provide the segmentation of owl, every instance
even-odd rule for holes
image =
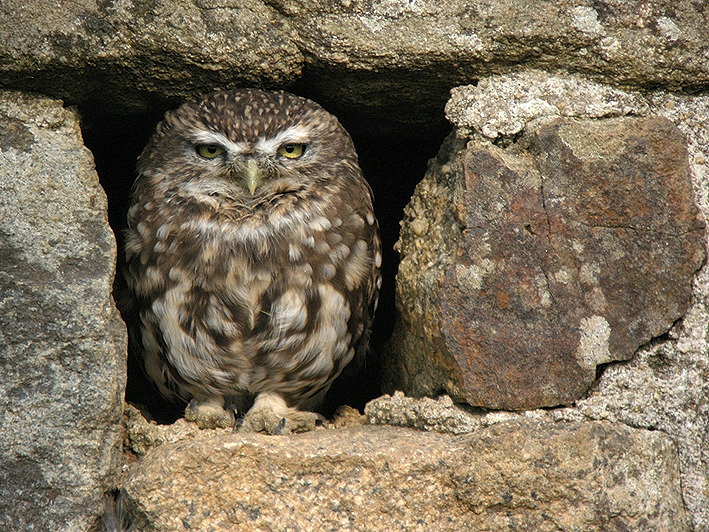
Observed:
[[[371,189],[363,177],[352,140],[338,120],[314,102],[285,92],[241,90],[214,92],[197,103],[187,103],[166,115],[138,159],[138,176],[132,189],[125,246],[127,283],[140,318],[142,360],[147,374],[165,396],[187,400],[185,418],[203,428],[233,426],[235,409],[243,419],[242,429],[275,433],[310,430],[322,416],[313,412],[333,381],[350,361],[365,354],[381,281],[381,248]]]

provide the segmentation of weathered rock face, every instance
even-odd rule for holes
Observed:
[[[102,494],[111,487],[112,476],[116,474],[121,441],[120,420],[125,379],[126,330],[115,308],[111,294],[116,250],[114,238],[106,220],[106,199],[94,170],[92,156],[82,143],[77,117],[56,101],[4,92],[0,94],[0,332],[0,529],[7,531],[85,531],[102,512]]]
[[[57,4],[46,0],[10,0],[1,6],[0,34],[5,45],[0,53],[0,63],[5,85],[39,92],[75,102],[98,98],[102,103],[126,112],[152,106],[158,94],[163,98],[192,98],[220,86],[285,83],[294,79],[300,73],[303,57],[285,20],[262,2],[249,0],[225,2],[213,1],[188,2],[159,0],[148,2],[98,2],[90,0]]]
[[[704,225],[692,198],[685,138],[667,118],[624,118],[593,121],[559,118],[529,124],[523,140],[505,150],[483,141],[471,142],[463,152],[446,154],[453,162],[430,172],[411,203],[401,236],[402,263],[398,279],[398,302],[402,318],[392,375],[393,387],[415,394],[431,394],[443,389],[471,405],[514,410],[568,404],[581,397],[595,380],[597,364],[629,359],[640,345],[668,331],[689,307],[692,277],[704,261]],[[406,360],[417,341],[425,345],[439,369],[426,375],[419,371],[417,356],[411,364]],[[434,242],[418,227],[441,219],[459,227],[439,235],[448,242]],[[442,254],[432,264],[421,250],[428,247],[428,252]],[[409,334],[417,335],[419,340],[401,339]]]
[[[354,109],[367,116],[430,123],[446,101],[448,88],[496,73],[506,72],[515,64],[531,68],[567,68],[623,86],[703,88],[709,81],[709,66],[704,59],[709,49],[705,5],[690,0],[643,2],[595,2],[491,0],[352,1],[334,2],[281,0],[264,2],[255,0],[156,0],[149,2],[102,2],[78,0],[58,4],[50,0],[7,0],[0,6],[0,36],[5,44],[0,54],[3,83],[25,90],[35,90],[76,102],[95,97],[105,103],[133,108],[150,107],[156,96],[185,99],[214,89],[248,84],[281,85],[294,81],[304,70],[308,89],[321,102]]]
[[[405,303],[419,316],[414,333],[402,335],[403,328],[396,329],[397,340],[406,353],[405,364],[418,367],[417,384],[425,383],[421,376],[430,375],[429,381],[453,390],[455,383],[449,376],[459,371],[452,359],[430,357],[429,352],[440,353],[441,338],[437,335],[437,297],[441,272],[454,254],[455,233],[461,235],[461,227],[450,207],[449,187],[446,180],[454,170],[454,154],[464,148],[471,132],[493,141],[507,164],[515,160],[504,148],[523,138],[527,128],[562,117],[599,120],[628,115],[642,116],[661,115],[671,120],[687,139],[692,193],[705,218],[709,213],[709,131],[705,125],[709,110],[709,98],[659,92],[646,97],[569,76],[556,76],[532,71],[489,77],[476,85],[454,89],[446,110],[449,119],[466,139],[451,137],[431,165],[431,170],[443,174],[440,180],[424,180],[409,206],[409,221],[402,227],[402,233],[412,235],[413,245],[408,249],[421,258],[416,275],[420,275],[421,284],[411,285]],[[589,392],[570,407],[521,413],[498,411],[483,416],[470,409],[426,399],[416,400],[398,395],[390,399],[385,397],[366,406],[370,422],[385,423],[458,433],[477,429],[495,421],[528,417],[558,420],[606,420],[667,433],[677,442],[684,502],[692,517],[694,530],[707,530],[709,523],[709,465],[705,444],[709,439],[709,377],[707,371],[706,324],[709,320],[709,273],[704,266],[694,277],[690,308],[668,333],[642,346],[628,362],[608,365],[601,377]],[[430,386],[430,394],[440,393],[443,389]],[[405,260],[401,267],[411,267]]]
[[[460,437],[388,427],[363,427],[321,431],[289,437],[231,434],[225,431],[203,431],[176,443],[165,443],[149,451],[124,486],[124,500],[136,516],[135,525],[144,532],[185,529],[257,531],[276,530],[351,530],[372,532],[398,530],[508,530],[513,527],[524,530],[587,531],[632,530],[636,531],[689,530],[679,488],[676,450],[670,439],[663,433],[637,430],[602,422],[556,424],[527,420],[501,423]]]

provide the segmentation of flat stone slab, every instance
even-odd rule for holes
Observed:
[[[234,434],[227,430],[191,432],[187,439],[165,443],[148,451],[140,463],[135,466],[123,490],[124,502],[134,514],[134,524],[143,532],[185,530],[293,531],[297,530],[410,531],[528,530],[583,531],[633,530],[637,531],[690,530],[681,499],[675,444],[662,432],[633,429],[605,422],[555,423],[524,420],[503,422],[469,434],[456,436],[383,426],[369,426],[324,430],[286,437]],[[166,429],[185,434],[181,421]]]

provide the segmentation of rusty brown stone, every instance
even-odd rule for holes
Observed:
[[[597,365],[631,358],[638,347],[663,334],[686,312],[690,301],[692,276],[705,261],[704,224],[692,198],[685,138],[668,119],[654,117],[599,120],[554,119],[530,128],[521,140],[504,150],[488,143],[472,142],[449,162],[433,169],[426,178],[435,182],[420,186],[402,230],[398,299],[401,318],[395,334],[388,379],[391,386],[416,396],[444,391],[472,405],[498,409],[529,409],[570,403],[582,396],[595,380]],[[452,219],[459,228],[425,241],[427,235],[417,236],[411,225]],[[445,259],[424,262],[437,251],[444,250]],[[427,372],[416,367],[423,356]],[[448,194],[448,200],[434,201],[432,197]]]

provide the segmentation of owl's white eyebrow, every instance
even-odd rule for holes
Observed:
[[[195,144],[215,144],[223,147],[227,151],[232,154],[244,153],[248,151],[248,144],[243,142],[235,142],[230,140],[221,133],[200,130],[195,132],[192,137]]]
[[[272,154],[276,152],[279,147],[285,144],[308,144],[310,141],[310,130],[299,126],[292,126],[279,133],[274,137],[267,139],[260,137],[255,146],[255,150],[265,154]]]

